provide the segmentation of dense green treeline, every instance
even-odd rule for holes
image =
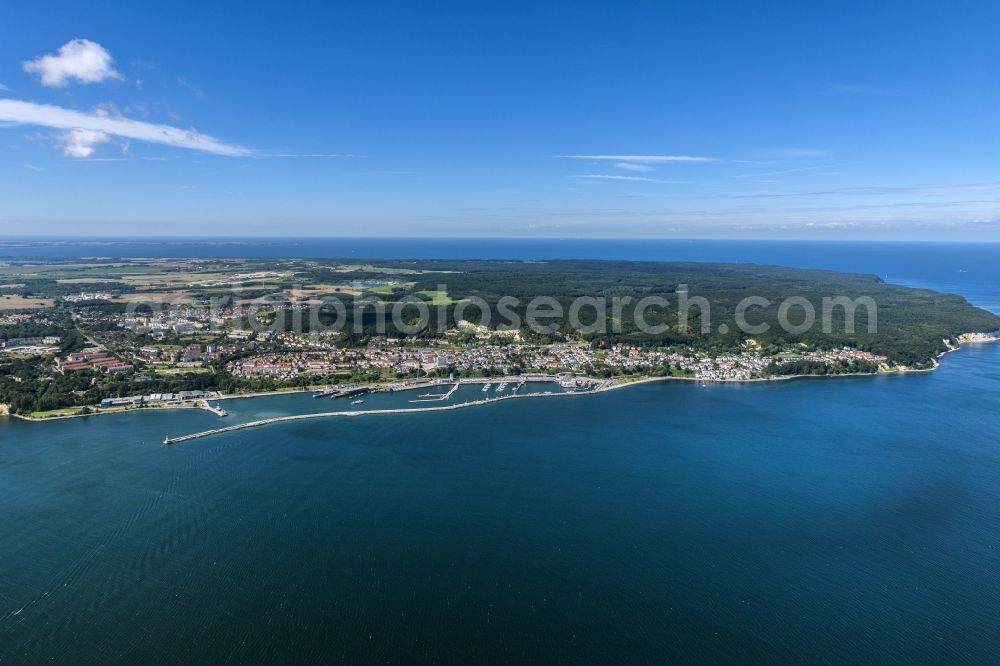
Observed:
[[[953,340],[964,332],[987,332],[1000,329],[1000,317],[971,305],[963,297],[884,283],[876,276],[753,265],[596,261],[515,262],[507,261],[385,261],[379,264],[390,268],[426,271],[415,275],[411,293],[443,290],[458,304],[428,307],[430,322],[418,335],[429,338],[440,334],[440,318],[452,326],[458,311],[468,321],[502,327],[526,320],[528,303],[537,296],[553,297],[562,309],[562,315],[543,319],[554,331],[535,337],[539,343],[569,335],[599,342],[622,342],[650,347],[689,346],[702,351],[719,353],[737,348],[750,337],[764,345],[782,347],[801,345],[814,349],[848,346],[888,357],[893,363],[924,368]],[[568,317],[571,304],[579,297],[597,298],[606,325],[598,331],[579,335]],[[781,323],[779,304],[791,297],[807,300],[817,320],[805,332],[789,332]],[[745,311],[745,319],[755,333],[742,332],[736,318],[738,304],[750,297],[765,300],[770,306],[755,305]],[[651,297],[667,302],[642,309],[642,318],[649,327],[663,328],[654,334],[640,330],[636,304]],[[375,329],[379,319],[373,305],[363,311],[362,329],[366,334]],[[583,306],[577,314],[584,327],[601,320],[593,306]],[[787,323],[804,324],[806,310],[796,303],[787,311]],[[410,306],[401,310],[404,324],[417,321],[417,308]],[[875,303],[874,321],[870,322],[868,308],[854,303],[865,296]],[[389,317],[383,317],[389,334],[405,335]],[[346,328],[354,329],[355,309],[348,306]],[[488,316],[469,299],[480,299],[488,305]],[[682,328],[682,305],[687,301],[687,331]],[[824,303],[846,298],[851,302],[824,308]],[[504,297],[516,299],[518,303],[499,307]],[[390,312],[394,303],[383,304]],[[853,319],[853,332],[846,323]]]

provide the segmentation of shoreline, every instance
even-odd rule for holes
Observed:
[[[209,430],[172,437],[166,437],[163,444],[167,446],[230,432],[266,426],[272,424],[324,418],[373,416],[440,412],[477,407],[484,407],[491,404],[517,399],[584,396],[597,394],[642,384],[674,380],[708,383],[723,384],[765,382],[801,379],[847,378],[851,377],[866,378],[888,375],[904,376],[910,373],[929,373],[938,369],[941,365],[935,361],[935,366],[925,369],[907,369],[870,373],[855,373],[835,375],[797,375],[740,380],[704,380],[692,377],[644,377],[631,381],[612,383],[608,380],[591,390],[577,391],[513,394],[441,406],[409,408],[392,408],[369,410],[324,412],[307,414],[296,414],[246,422]],[[477,379],[472,383],[483,383]]]
[[[92,411],[88,413],[66,414],[53,415],[40,418],[18,414],[5,413],[0,415],[27,422],[40,423],[44,422],[107,415],[122,414],[134,412],[147,411],[188,410],[192,409],[216,413],[210,406],[188,403],[189,404],[171,405],[131,406],[120,408],[107,408],[91,407]]]
[[[882,376],[901,376],[930,373],[940,369],[939,359],[960,350],[963,346],[999,343],[1000,338],[981,334],[963,334],[954,346],[938,354],[932,367],[926,368],[901,367],[893,370],[882,370],[872,373],[855,373],[816,375],[806,374],[774,376],[745,379],[704,379],[696,377],[662,376],[639,376],[635,379],[613,378],[603,380],[587,377],[598,386],[590,390],[553,393],[530,393],[501,396],[478,401],[434,407],[409,408],[347,412],[327,412],[316,414],[290,415],[305,418],[315,418],[321,415],[356,415],[437,411],[484,405],[514,398],[526,398],[591,395],[638,385],[664,381],[699,382],[703,385],[750,384],[810,379],[847,378],[870,378]],[[35,423],[141,411],[192,409],[217,413],[204,399],[196,403],[176,405],[131,406],[119,409],[91,407],[92,411],[85,414],[63,414],[38,418],[30,416],[0,412],[0,417],[5,416],[22,421]],[[306,387],[245,393],[224,394],[208,398],[214,401],[293,395],[316,392],[320,388]],[[514,378],[494,377],[459,379],[459,383],[476,383],[514,381]],[[369,386],[374,392],[383,389],[390,384],[378,384]],[[421,385],[399,389],[396,392],[427,387]]]

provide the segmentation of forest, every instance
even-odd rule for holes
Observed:
[[[537,296],[553,297],[562,306],[563,316],[545,321],[554,325],[554,335],[536,336],[535,342],[549,342],[574,333],[568,314],[570,304],[578,297],[605,299],[608,328],[584,336],[597,344],[625,343],[647,347],[688,346],[711,354],[737,350],[751,336],[762,345],[780,349],[800,345],[816,350],[845,346],[888,357],[895,364],[926,368],[962,333],[1000,330],[1000,317],[970,304],[961,296],[884,283],[878,276],[744,264],[675,263],[615,261],[380,261],[380,267],[414,271],[412,286],[381,297],[388,307],[404,296],[446,290],[452,304],[430,307],[430,324],[422,335],[433,336],[439,316],[454,322],[456,309],[473,322],[483,321],[484,315],[475,307],[463,307],[462,300],[476,297],[488,303],[491,328],[510,321],[497,306],[503,297],[514,297],[521,303],[505,309],[524,322],[528,301]],[[787,331],[780,325],[778,304],[791,297],[808,300],[817,315],[817,324],[800,333]],[[830,314],[828,331],[824,332],[821,319],[825,299],[856,299],[869,296],[877,306],[875,326],[869,327],[869,310],[861,306],[854,311],[854,332],[848,330],[846,308],[836,306]],[[747,297],[765,298],[773,306],[748,309],[745,319],[753,327],[766,325],[767,332],[751,334],[742,332],[736,321],[737,305]],[[664,298],[668,307],[646,309],[643,320],[650,326],[667,325],[666,330],[657,334],[644,333],[636,323],[635,304],[647,297]],[[690,302],[699,297],[708,300],[708,313],[696,306],[689,307],[686,331],[679,325],[680,287]],[[366,309],[364,328],[370,332],[377,322],[373,309]],[[595,320],[594,308],[581,309],[580,320],[585,325]],[[802,321],[802,308],[793,308],[786,319],[797,325]],[[625,303],[617,317],[611,306],[615,296]],[[357,279],[371,279],[381,274],[360,272]],[[352,311],[348,308],[348,329],[353,328]]]

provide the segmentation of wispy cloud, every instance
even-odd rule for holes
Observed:
[[[179,87],[189,91],[197,97],[204,97],[204,90],[201,88],[191,83],[182,77],[178,77],[176,80]]]
[[[71,131],[83,130],[130,139],[226,156],[251,156],[253,151],[244,147],[226,143],[193,130],[187,130],[167,125],[149,123],[122,117],[113,117],[103,113],[88,113],[55,106],[0,98],[0,121]]]
[[[823,157],[829,155],[830,151],[821,149],[790,147],[780,147],[776,148],[768,148],[756,151],[753,153],[755,157],[762,159],[803,159]]]
[[[72,80],[86,84],[99,82],[108,79],[121,79],[121,74],[114,69],[112,56],[104,47],[97,43],[86,39],[75,39],[60,47],[57,55],[49,54],[24,63],[23,67],[26,72],[38,75],[43,85],[53,87],[64,87]]]
[[[9,87],[1,83],[0,84],[0,92],[10,92],[11,90]]]
[[[654,170],[654,168],[645,164],[626,162],[619,162],[613,165],[620,169],[637,172],[649,172]]]
[[[921,193],[931,193],[929,194],[960,192],[979,191],[991,191],[1000,189],[1000,182],[989,182],[985,183],[979,183],[952,185],[939,185],[910,188],[906,191]]]
[[[752,199],[757,198],[781,198],[835,195],[836,196],[862,196],[904,194],[940,194],[964,192],[983,192],[1000,190],[1000,182],[983,182],[959,184],[907,186],[872,186],[850,187],[816,191],[755,193],[730,195],[726,198]]]
[[[790,168],[762,173],[746,174],[739,174],[732,176],[736,178],[765,178],[773,176],[819,170],[828,169],[837,166],[847,166],[845,165],[836,165],[826,164],[824,165],[818,165],[802,167]]]
[[[561,155],[562,158],[573,159],[601,161],[610,161],[626,163],[650,164],[665,163],[704,162],[715,162],[720,160],[715,158],[696,156],[664,155]]]
[[[570,176],[575,179],[592,180],[625,181],[626,182],[643,182],[665,184],[671,184],[677,181],[666,180],[640,176],[613,175],[609,174],[582,174]]]

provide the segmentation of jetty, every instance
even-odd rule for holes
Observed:
[[[220,417],[225,417],[229,413],[218,404],[214,405],[210,404],[207,399],[197,402],[197,406],[201,409],[208,411]]]
[[[277,423],[336,417],[357,417],[373,415],[426,413],[453,410],[484,405],[509,400],[534,397],[561,396],[569,396],[580,395],[580,392],[540,393],[532,393],[500,395],[461,403],[430,407],[402,408],[326,412],[292,415],[262,419],[175,437],[166,437],[163,442],[166,446],[224,433],[259,427]],[[454,392],[460,384],[456,384],[449,394]]]
[[[457,391],[461,384],[458,382],[454,383],[449,391],[443,394],[425,394],[418,396],[418,399],[410,400],[409,403],[431,402],[446,401]]]

